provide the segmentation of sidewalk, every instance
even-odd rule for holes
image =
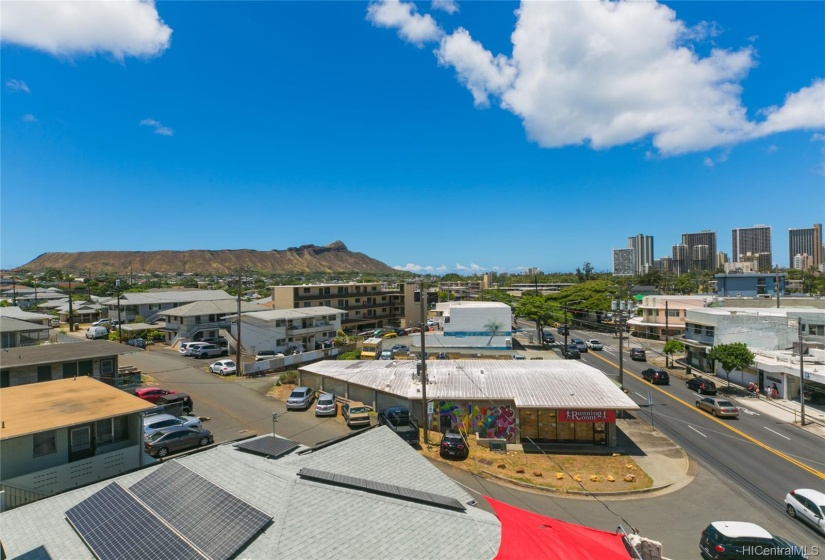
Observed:
[[[772,417],[779,421],[798,426],[812,434],[825,439],[825,412],[819,407],[812,406],[806,403],[805,410],[805,419],[806,423],[804,427],[799,426],[801,418],[801,404],[797,401],[778,399],[770,399],[760,396],[758,398],[750,397],[729,397],[741,407],[753,410],[763,415]]]

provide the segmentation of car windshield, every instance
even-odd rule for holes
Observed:
[[[235,363],[232,361],[227,361],[226,363],[225,361],[223,365],[227,367],[235,367]]]
[[[367,411],[365,407],[352,407],[350,410],[351,413],[358,413],[358,414],[362,413],[366,413]]]
[[[334,397],[333,397],[329,395],[324,395],[318,399],[318,404],[322,404],[326,405],[331,404],[334,402]]]
[[[734,407],[734,406],[731,402],[727,401],[717,401],[717,404],[722,407]]]
[[[148,441],[153,442],[157,441],[162,438],[165,434],[164,432],[158,431],[152,434],[146,438]]]
[[[305,395],[307,393],[303,390],[295,390],[290,394],[290,398],[303,398]]]
[[[591,343],[596,344],[600,344],[600,341],[596,340],[597,339],[593,339],[592,338]]]

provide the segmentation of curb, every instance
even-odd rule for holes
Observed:
[[[481,471],[486,477],[502,481],[519,486],[539,491],[555,494],[562,496],[579,497],[584,497],[592,495],[608,497],[644,494],[659,491],[671,487],[674,483],[667,484],[638,490],[628,490],[612,492],[596,492],[583,490],[579,491],[561,490],[510,479],[488,471]]]

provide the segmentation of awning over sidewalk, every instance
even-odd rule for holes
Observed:
[[[486,500],[490,503],[501,523],[501,542],[495,560],[571,560],[627,560],[632,558],[625,545],[622,534],[603,531],[565,522],[523,510],[485,496]]]

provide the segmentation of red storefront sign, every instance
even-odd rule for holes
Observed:
[[[611,410],[558,410],[558,420],[561,422],[589,422],[593,423],[598,422],[615,422],[615,411]]]

